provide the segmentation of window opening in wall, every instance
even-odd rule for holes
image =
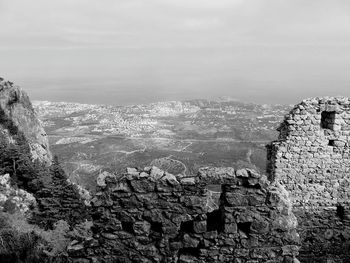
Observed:
[[[133,223],[131,222],[120,222],[122,223],[122,227],[125,232],[133,233],[134,232],[133,229]]]
[[[342,205],[338,204],[337,206],[337,210],[336,213],[338,217],[342,220],[344,220],[345,214],[345,209]]]
[[[207,231],[216,231],[221,232],[223,228],[222,215],[221,211],[219,209],[217,210],[212,211],[214,212],[207,213]]]
[[[238,223],[237,226],[238,230],[243,232],[244,233],[248,236],[249,235],[251,226],[251,222],[246,222],[242,223]]]
[[[185,255],[197,257],[200,255],[200,251],[199,248],[181,248],[178,252],[178,257],[182,256],[180,255]]]
[[[157,232],[158,233],[162,233],[162,223],[156,222],[150,222],[151,224],[151,231]]]
[[[323,111],[321,114],[321,128],[325,129],[329,129],[333,130],[333,127],[335,123],[335,117],[336,113],[334,111],[332,112]]]
[[[339,236],[340,240],[343,242],[344,242],[348,239],[345,237],[343,237],[345,236],[341,233]]]
[[[180,227],[180,231],[187,233],[193,233],[194,231],[194,222],[192,221],[185,221],[187,222],[182,222]]]
[[[208,197],[208,201],[207,205],[213,209],[218,209],[220,201],[220,197],[222,192],[222,186],[219,184],[212,184],[206,186]]]
[[[155,240],[160,240],[162,237],[163,236],[162,223],[158,222],[152,222],[152,221],[150,222],[151,226],[150,231],[151,229],[150,235],[149,237]]]

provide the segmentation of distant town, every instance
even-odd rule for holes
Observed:
[[[276,129],[291,106],[281,105],[262,105],[250,103],[244,103],[229,99],[210,100],[172,101],[141,105],[123,106],[97,105],[60,102],[37,101],[33,103],[36,110],[49,136],[52,151],[60,157],[62,165],[73,181],[91,190],[94,186],[96,176],[103,171],[111,171],[122,172],[126,166],[133,167],[154,164],[175,174],[180,173],[196,173],[203,165],[244,167],[249,166],[261,171],[265,171],[266,161],[265,143],[277,138]]]

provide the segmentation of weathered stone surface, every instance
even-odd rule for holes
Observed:
[[[194,226],[193,226],[195,234],[196,233],[200,233],[198,234],[206,232],[207,228],[207,222],[205,221],[194,221]]]
[[[148,236],[150,232],[151,226],[151,224],[149,222],[145,221],[141,221],[139,222],[135,222],[133,225],[133,230],[136,235],[141,235]]]
[[[350,262],[350,252],[348,248],[350,244],[350,221],[346,220],[350,204],[350,193],[349,188],[350,170],[349,166],[350,160],[350,112],[349,99],[341,97],[311,98],[295,106],[293,110],[288,114],[279,128],[280,133],[278,141],[272,143],[268,146],[269,172],[271,180],[275,180],[285,187],[289,191],[294,208],[293,210],[299,223],[298,231],[301,235],[302,245],[300,258],[302,262]],[[276,217],[274,224],[275,229],[283,229],[285,225],[291,225],[295,222]],[[285,206],[280,206],[276,203],[281,196],[270,195],[268,200],[271,204],[275,203],[280,211],[284,210]]]
[[[167,181],[169,184],[174,185],[178,185],[179,183],[176,177],[176,176],[166,172],[164,176],[160,179]]]
[[[137,169],[136,168],[132,168],[128,167],[125,169],[127,170],[127,174],[132,174],[130,175],[136,174],[134,175],[139,175],[139,173]]]
[[[191,177],[186,177],[188,178],[181,178],[181,180],[180,180],[183,185],[195,185],[196,183],[196,182],[195,178]]]
[[[238,176],[233,168],[213,169],[207,168],[200,171],[197,177],[183,178],[166,173],[157,168],[152,167],[144,170],[129,169],[127,174],[145,174],[141,177],[117,176],[113,181],[106,181],[106,186],[93,198],[94,224],[94,235],[93,240],[98,240],[100,246],[90,249],[90,254],[84,257],[90,259],[94,258],[102,262],[258,262],[282,262],[285,257],[295,258],[298,253],[297,249],[299,237],[296,231],[295,218],[291,210],[291,202],[287,202],[288,196],[283,187],[268,183],[265,178],[254,171],[246,170],[245,176]],[[222,190],[218,210],[212,210],[207,205],[209,192],[206,184],[216,184],[222,182]],[[253,180],[253,184],[249,184],[249,180]],[[285,222],[294,222],[285,224],[278,227]]]
[[[217,183],[218,184],[224,183],[225,182],[229,182],[230,180],[234,180],[236,176],[235,169],[231,167],[204,167],[198,170],[198,181],[202,183],[206,183],[207,182],[213,184]]]
[[[151,169],[150,174],[151,177],[156,180],[161,178],[162,176],[163,178],[164,172],[165,171],[163,171],[157,167],[155,166],[154,165]]]
[[[96,182],[98,184],[96,185],[103,188],[106,187],[107,183],[106,185],[106,178],[109,177],[114,177],[114,175],[106,171],[103,172],[98,175]]]
[[[249,176],[248,170],[246,169],[241,169],[237,171],[237,177],[241,177],[248,178]]]
[[[67,252],[71,255],[75,257],[79,257],[84,255],[84,252],[85,248],[83,244],[79,244],[78,241],[73,241],[67,248]]]
[[[95,220],[95,239],[99,238],[102,245],[93,251],[92,257],[111,262],[122,259],[127,262],[149,262],[149,257],[156,262],[238,262],[246,263],[276,262],[298,262],[298,252],[303,262],[350,262],[348,247],[350,243],[349,206],[350,170],[348,166],[350,162],[350,101],[345,98],[316,98],[303,101],[292,110],[279,129],[280,133],[279,140],[268,145],[268,178],[250,169],[237,170],[224,168],[202,168],[196,177],[179,177],[165,173],[158,168],[152,167],[142,170],[129,170],[128,174],[132,176],[122,178],[102,192],[97,195],[99,202],[94,202],[96,209],[104,208],[102,215],[119,218],[121,224],[118,228],[104,219]],[[217,209],[213,209],[208,206],[208,191],[206,186],[211,184],[220,184],[222,191]],[[117,199],[109,200],[110,190],[117,184],[129,186],[127,193],[119,194]],[[105,229],[109,229],[110,234],[118,237],[113,244],[101,235]],[[123,209],[123,217],[117,210]],[[127,256],[123,256],[122,251],[127,251]],[[300,239],[303,246],[299,251]]]

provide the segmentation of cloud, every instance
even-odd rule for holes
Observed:
[[[350,42],[350,3],[344,0],[284,0],[150,0],[146,1],[140,0],[49,0],[36,0],[32,1],[14,0],[0,0],[0,37],[0,46],[47,47],[80,47],[113,46],[117,47],[144,46],[209,46],[218,47],[223,46],[267,44],[273,45],[300,44],[315,44],[346,43]]]
[[[163,4],[173,6],[177,6],[183,8],[206,9],[211,9],[220,8],[218,9],[236,7],[242,4],[246,0],[158,0],[158,2],[162,2]]]
[[[223,25],[223,21],[218,18],[208,17],[210,18],[189,18],[184,20],[183,24],[184,28],[186,28],[192,30],[198,30],[202,29],[206,30],[214,28],[217,28]]]
[[[348,58],[350,47],[350,1],[344,0],[129,0],[0,0],[0,71],[10,79],[21,80],[26,84],[29,79],[37,79],[32,87],[40,91],[55,79],[63,80],[58,83],[75,79],[73,87],[82,81],[99,80],[113,80],[124,84],[115,87],[150,87],[149,89],[169,87],[173,90],[183,89],[184,95],[196,90],[206,89],[216,93],[221,86],[228,90],[238,90],[237,87],[261,89],[261,93],[256,95],[269,94],[268,87],[273,84],[276,90],[285,85],[290,90],[288,94],[295,93],[296,87],[323,86],[331,85],[333,90],[336,84],[348,90],[350,62]]]

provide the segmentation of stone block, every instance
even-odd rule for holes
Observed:
[[[248,196],[243,193],[230,192],[226,192],[225,194],[224,192],[224,197],[226,201],[229,206],[248,206],[249,203]]]
[[[248,258],[249,256],[249,250],[247,249],[235,249],[234,252],[235,257],[240,258]]]
[[[137,235],[144,236],[148,236],[150,232],[151,226],[151,224],[149,222],[145,221],[138,221],[134,223],[133,226],[134,233]]]
[[[202,233],[206,232],[207,228],[207,222],[205,221],[194,221],[193,228],[195,233]]]
[[[224,232],[227,233],[237,233],[237,224],[235,223],[231,223],[229,224],[225,224],[224,227]]]
[[[164,171],[155,166],[153,166],[150,171],[150,175],[153,179],[157,180],[163,177],[164,173]]]
[[[127,182],[119,182],[112,188],[111,189],[111,190],[117,192],[121,192],[126,193],[131,192],[131,190]]]
[[[155,183],[149,180],[145,179],[141,180],[134,180],[130,181],[130,184],[133,190],[134,191],[138,193],[145,193],[154,192],[155,190]]]
[[[196,183],[196,181],[194,177],[185,177],[187,178],[183,178],[180,180],[181,184],[186,185],[195,185]]]
[[[236,176],[239,177],[243,178],[247,178],[249,177],[249,173],[247,169],[241,169],[236,171]]]
[[[185,234],[183,238],[183,241],[184,247],[191,248],[196,248],[199,244],[200,241],[196,238],[194,238],[187,234]]]

